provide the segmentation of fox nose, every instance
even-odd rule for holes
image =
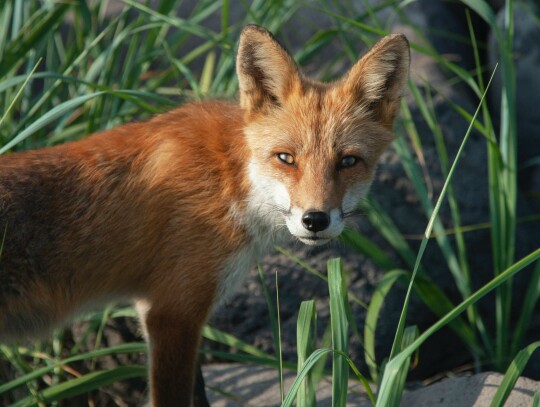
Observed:
[[[325,230],[330,224],[330,219],[329,215],[324,212],[318,211],[311,211],[305,213],[302,218],[302,222],[304,227],[308,230],[312,232],[317,232]]]

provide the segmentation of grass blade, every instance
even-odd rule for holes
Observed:
[[[276,357],[279,362],[278,369],[278,377],[280,385],[281,399],[283,401],[283,363],[281,351],[281,336],[280,332],[279,309],[278,286],[277,283],[277,272],[276,275],[276,295],[278,303],[277,303],[275,309],[268,286],[265,281],[262,267],[258,265],[259,276],[262,284],[263,292],[267,304],[271,325],[274,342]]]
[[[247,363],[262,366],[266,366],[274,368],[279,368],[280,364],[279,360],[274,357],[264,357],[256,356],[245,354],[234,353],[223,351],[217,351],[217,350],[201,348],[199,351],[200,353],[205,354],[216,357],[222,359],[245,364]],[[283,367],[289,369],[294,370],[296,366],[292,363],[287,362],[283,362]]]
[[[26,77],[20,88],[15,95],[9,105],[0,119],[0,127],[18,99],[26,87],[26,86],[31,79],[35,72],[41,62],[40,58],[31,71]]]
[[[492,75],[485,91],[476,110],[473,118],[474,120],[470,123],[465,135],[454,160],[432,213],[425,231],[411,278],[411,281],[408,288],[402,311],[391,352],[390,359],[396,356],[399,347],[402,341],[402,339],[411,291],[417,273],[430,236],[443,200],[462,152],[471,132],[473,124],[484,102],[486,94],[495,72],[495,70]]]
[[[537,303],[540,298],[540,262],[533,270],[528,283],[528,287],[520,310],[520,315],[512,336],[513,336],[510,351],[510,355],[516,354],[521,346],[527,330],[531,323],[531,319],[536,308]]]
[[[385,252],[369,239],[358,231],[353,231],[346,228],[340,236],[340,240],[359,253],[363,254],[371,260],[378,266],[385,270],[391,270],[397,268],[397,264],[394,263]]]
[[[277,356],[279,363],[279,373],[280,395],[280,399],[283,404],[284,398],[284,392],[283,369],[283,357],[282,353],[281,332],[280,306],[279,293],[278,274],[276,270],[275,276],[276,298],[276,303],[277,325],[278,329],[277,336]]]
[[[316,319],[315,304],[314,300],[301,302],[297,323],[297,337],[298,373],[300,372],[308,357],[314,349],[313,333],[316,332]],[[311,371],[304,380],[304,385],[299,388],[297,396],[297,407],[310,407],[316,405],[315,390],[313,374]]]
[[[540,392],[536,392],[533,397],[533,399],[530,407],[540,407]]]
[[[540,341],[531,344],[518,353],[508,368],[490,405],[490,407],[503,407],[515,384],[529,360],[531,356],[540,346]]]
[[[347,354],[349,347],[349,325],[347,317],[347,308],[346,304],[348,300],[341,259],[332,259],[328,261],[328,280],[330,299],[330,318],[332,330],[332,342],[334,351],[338,351]],[[333,358],[332,406],[345,406],[347,397],[348,382],[349,374],[349,367],[347,362],[343,357],[338,354],[334,353]]]
[[[297,396],[298,391],[301,385],[309,372],[316,364],[320,359],[326,357],[326,355],[334,351],[331,349],[317,349],[311,354],[304,364],[301,370],[298,374],[290,388],[282,404],[282,407],[291,407],[294,401]]]
[[[379,368],[376,362],[375,345],[376,342],[375,337],[379,314],[387,294],[400,277],[408,274],[406,271],[396,270],[395,271],[387,272],[379,282],[371,298],[366,316],[364,327],[364,349],[365,361],[369,369],[372,380],[376,383],[379,370]]]
[[[410,345],[390,360],[386,366],[380,388],[377,400],[377,406],[382,407],[391,407],[390,400],[396,384],[395,380],[407,359],[418,349],[420,345],[426,341],[429,337],[456,318],[467,309],[470,305],[474,304],[486,295],[514,276],[524,268],[540,259],[540,248],[539,248],[515,263],[458,305],[444,317],[438,321],[422,334]]]
[[[91,94],[80,96],[71,100],[62,103],[52,109],[29,126],[22,132],[0,148],[0,154],[2,154],[31,135],[35,132],[58,119],[60,117],[88,101],[104,94],[105,92],[100,91]]]
[[[409,357],[404,360],[402,367],[397,374],[395,379],[392,393],[388,403],[389,406],[399,406],[406,381],[410,365],[410,361],[413,356],[412,353]],[[415,341],[414,340],[418,338],[419,334],[418,328],[415,326],[410,326],[405,329],[403,337],[403,341],[401,345],[401,351]]]
[[[377,286],[372,296],[366,316],[364,331],[365,360],[370,372],[373,381],[377,381],[379,373],[379,367],[376,362],[375,357],[376,330],[379,314],[384,301],[394,284],[400,280],[405,284],[410,283],[411,273],[405,270],[394,270],[385,274]],[[435,315],[442,317],[453,309],[454,305],[437,285],[425,276],[418,274],[415,279],[413,287],[416,293]],[[475,334],[471,327],[466,322],[463,318],[457,318],[450,323],[450,326],[468,347],[473,355],[483,356],[485,351],[478,345]]]
[[[131,378],[140,377],[146,377],[147,373],[146,367],[134,365],[130,366],[121,366],[102,371],[92,372],[76,378],[48,387],[39,393],[39,400],[31,396],[25,398],[11,405],[13,407],[19,407],[38,406],[38,401],[50,402],[62,400],[92,391],[113,383]]]
[[[375,198],[369,196],[361,202],[360,207],[364,210],[369,221],[394,249],[406,263],[408,267],[412,268],[414,265],[416,257],[407,242],[398,228],[392,220],[380,205]]]
[[[255,356],[265,358],[273,358],[273,356],[267,354],[254,346],[244,342],[230,334],[224,332],[218,329],[205,325],[202,331],[202,336],[207,339],[223,344],[229,347],[237,349],[242,352]]]
[[[90,359],[97,357],[119,354],[146,352],[147,348],[145,343],[128,343],[84,353],[57,361],[53,361],[48,366],[37,369],[25,375],[19,377],[7,383],[0,385],[0,395],[5,394],[13,389],[26,384],[26,382],[39,378],[63,366],[72,363]]]
[[[44,40],[52,30],[50,28],[62,21],[64,15],[71,6],[68,4],[55,3],[54,7],[47,11],[42,11],[33,15],[31,21],[27,21],[25,27],[22,27],[17,39],[12,39],[0,55],[0,78],[4,76],[18,64],[25,60],[26,54],[31,50],[37,47],[37,43]]]

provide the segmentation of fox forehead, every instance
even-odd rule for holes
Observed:
[[[358,155],[369,165],[374,165],[379,153],[393,138],[393,133],[372,119],[368,109],[363,109],[361,104],[353,100],[338,87],[319,83],[303,84],[302,89],[293,89],[279,107],[253,118],[246,128],[246,134],[251,147],[261,154],[273,155],[277,152],[285,152],[298,156],[314,156],[327,158],[350,154]]]

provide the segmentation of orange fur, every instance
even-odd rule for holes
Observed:
[[[340,233],[344,216],[365,192],[371,180],[379,155],[392,138],[391,125],[398,107],[400,93],[408,73],[408,46],[403,36],[386,37],[341,80],[330,86],[303,78],[290,56],[265,29],[249,25],[242,33],[238,56],[240,105],[216,101],[189,104],[143,123],[129,124],[88,137],[83,141],[0,157],[0,234],[7,233],[0,261],[0,340],[16,338],[29,333],[39,333],[59,324],[85,307],[120,298],[136,299],[150,349],[152,405],[157,406],[190,406],[199,333],[215,302],[222,301],[227,290],[255,259],[285,234],[284,223],[292,235],[310,244],[320,244]],[[283,157],[290,157],[294,164],[284,163]]]

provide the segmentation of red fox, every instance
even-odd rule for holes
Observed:
[[[0,258],[0,342],[43,333],[84,309],[122,298],[135,300],[149,345],[150,359],[150,399],[154,407],[191,405],[196,357],[201,329],[214,305],[220,302],[259,256],[270,250],[275,243],[291,237],[313,246],[323,244],[341,234],[347,217],[368,190],[380,154],[393,139],[393,125],[409,70],[409,43],[403,35],[387,35],[360,59],[341,80],[327,84],[304,78],[294,60],[266,29],[250,24],[241,34],[237,58],[240,104],[212,101],[191,103],[142,123],[132,123],[93,135],[83,140],[53,147],[0,156],[0,239],[4,236]]]

